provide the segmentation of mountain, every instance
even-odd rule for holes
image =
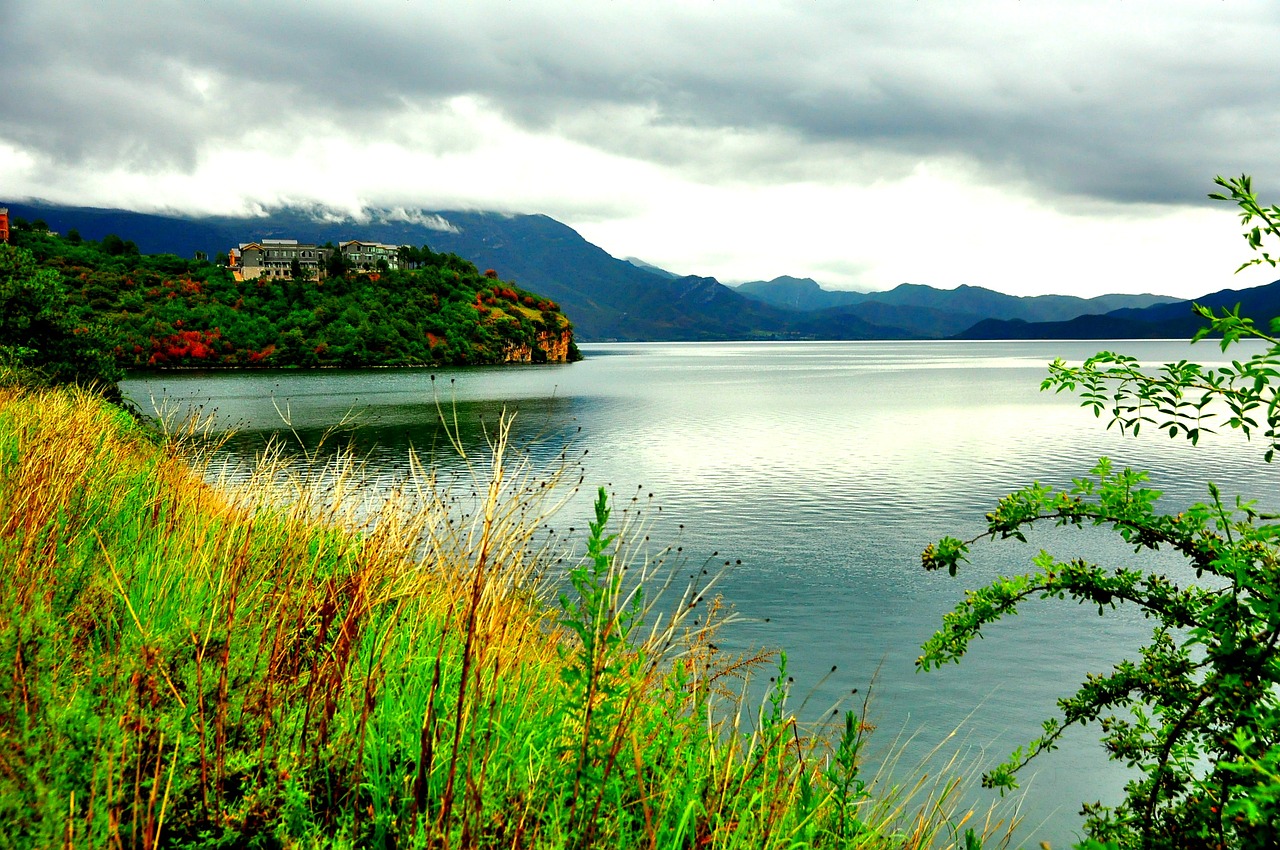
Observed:
[[[784,276],[768,281],[751,281],[735,287],[739,293],[776,307],[823,314],[800,324],[810,329],[839,324],[856,318],[875,326],[898,329],[908,335],[929,338],[949,337],[980,325],[984,332],[1013,332],[1028,322],[1064,322],[1083,315],[1103,314],[1121,308],[1141,309],[1156,304],[1176,302],[1173,298],[1155,295],[1106,295],[1088,299],[1063,295],[1014,296],[981,287],[963,285],[949,291],[925,285],[905,283],[889,291],[868,293],[824,289],[813,279]],[[987,320],[1021,323],[1007,327],[1004,331],[988,330]]]
[[[826,290],[811,278],[796,278],[782,275],[769,281],[749,281],[735,286],[737,292],[759,301],[785,309],[803,311],[819,310],[857,303],[867,298],[867,294],[858,292]]]
[[[661,268],[635,257],[625,257],[625,261],[637,267],[655,274],[672,279],[676,279],[682,276]]]
[[[1068,321],[1046,322],[1007,321],[987,319],[956,335],[960,339],[1111,339],[1190,338],[1203,326],[1205,321],[1191,311],[1193,303],[1219,310],[1239,305],[1242,314],[1253,318],[1260,323],[1274,316],[1280,316],[1280,280],[1265,285],[1246,289],[1223,289],[1195,299],[1156,304],[1143,308],[1121,308],[1103,314],[1079,316]]]
[[[885,292],[855,292],[824,289],[813,279],[782,276],[769,281],[752,281],[735,287],[740,293],[772,305],[795,310],[818,310],[854,305],[883,305],[941,311],[956,318],[947,324],[956,326],[942,335],[949,335],[985,318],[1016,319],[1031,322],[1067,320],[1082,315],[1106,313],[1119,308],[1139,308],[1178,300],[1166,296],[1150,295],[1105,295],[1087,299],[1064,295],[1013,296],[982,287],[962,285],[954,289],[944,290],[925,285],[905,283]],[[877,324],[895,324],[893,317],[907,315],[884,310],[882,306],[869,306],[852,313]],[[906,323],[896,325],[929,335],[928,328],[937,324],[931,321],[920,322],[907,318]]]
[[[679,276],[640,260],[615,258],[564,224],[544,215],[514,215],[469,211],[370,210],[360,221],[319,208],[281,208],[264,217],[184,217],[29,203],[9,203],[12,216],[44,220],[54,231],[78,230],[83,238],[97,240],[110,233],[127,234],[143,252],[191,256],[196,250],[213,257],[242,242],[273,237],[320,243],[355,238],[398,245],[429,246],[436,251],[452,253],[559,303],[574,324],[577,340],[867,339],[1061,337],[1133,335],[1190,335],[1199,324],[1162,318],[1166,314],[1144,312],[1163,305],[1187,319],[1175,299],[1156,295],[1108,295],[1090,299],[1058,295],[1019,297],[972,285],[946,290],[907,282],[885,292],[865,293],[825,290],[813,279],[786,276],[729,287],[709,277]]]
[[[1149,294],[1135,295],[1105,295],[1087,299],[1075,296],[1053,295],[1029,296],[1013,296],[982,287],[962,285],[950,290],[941,290],[925,285],[904,283],[887,292],[870,294],[873,300],[896,305],[926,307],[1001,319],[1019,319],[1029,322],[1065,321],[1081,315],[1098,314],[1125,307],[1142,308],[1153,304],[1174,302],[1179,299]]]
[[[873,300],[867,300],[857,304],[813,312],[808,315],[828,321],[841,317],[846,321],[853,318],[876,325],[898,328],[910,337],[938,339],[948,337],[968,328],[986,318],[983,314],[948,310],[938,307],[891,304]]]
[[[78,230],[82,238],[97,240],[110,233],[125,234],[145,253],[172,253],[188,257],[198,250],[211,257],[243,242],[266,238],[289,238],[318,243],[356,238],[397,245],[429,245],[433,250],[461,255],[482,270],[493,269],[503,278],[556,301],[574,324],[578,341],[607,340],[702,340],[791,338],[810,336],[805,322],[796,323],[794,314],[747,298],[711,278],[693,276],[675,277],[661,270],[652,271],[613,256],[584,239],[571,228],[545,215],[508,215],[488,212],[373,210],[363,222],[339,217],[323,210],[291,208],[272,211],[268,218],[224,217],[191,218],[32,203],[8,203],[12,216],[44,221],[54,231]],[[824,323],[829,339],[902,338],[901,329],[881,328],[856,317],[833,317]]]

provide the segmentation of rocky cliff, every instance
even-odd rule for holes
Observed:
[[[530,363],[537,362],[571,362],[579,358],[574,344],[572,330],[565,328],[558,331],[539,331],[536,337],[536,344],[532,346],[525,344],[508,344],[504,351],[504,362]]]

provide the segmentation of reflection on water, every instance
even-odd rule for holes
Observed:
[[[1274,500],[1274,470],[1259,463],[1261,448],[1224,439],[1192,447],[1165,437],[1124,438],[1078,407],[1077,399],[1038,392],[1046,362],[1056,357],[1077,361],[1107,346],[1152,362],[1223,359],[1216,347],[1141,341],[1117,343],[741,343],[584,345],[587,361],[571,365],[434,371],[416,370],[179,374],[127,381],[124,391],[144,407],[152,396],[178,408],[203,407],[223,427],[238,429],[227,448],[234,458],[251,457],[272,434],[312,449],[335,423],[344,423],[322,445],[352,445],[377,468],[402,472],[411,447],[444,472],[460,468],[440,420],[446,416],[469,454],[480,455],[502,411],[516,412],[516,438],[534,464],[553,463],[565,446],[584,464],[587,486],[562,523],[586,525],[591,489],[604,484],[625,495],[652,492],[658,505],[653,540],[681,543],[695,569],[715,551],[741,562],[721,587],[746,620],[725,636],[725,647],[785,646],[799,691],[815,713],[877,676],[874,710],[886,742],[903,727],[920,731],[908,756],[925,752],[956,727],[989,766],[1035,735],[1057,699],[1088,670],[1104,669],[1147,637],[1150,625],[1128,610],[1102,618],[1071,605],[1041,605],[991,629],[962,665],[926,675],[913,670],[919,647],[967,587],[1025,568],[1039,547],[1104,563],[1182,569],[1176,559],[1134,561],[1132,551],[1100,533],[1056,530],[1028,543],[981,547],[959,581],[922,572],[918,555],[927,543],[945,534],[973,535],[999,496],[1035,480],[1064,486],[1103,456],[1153,472],[1153,484],[1174,505],[1204,498],[1204,481],[1215,480],[1225,490]],[[1078,802],[1117,796],[1125,776],[1105,759],[1092,732],[1083,732],[1038,764],[1025,807],[1039,838],[1065,844],[1076,827]]]

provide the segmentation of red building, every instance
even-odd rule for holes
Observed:
[[[7,243],[9,240],[9,217],[8,208],[0,207],[0,243]]]

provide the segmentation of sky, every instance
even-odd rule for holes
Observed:
[[[355,216],[369,209],[484,210],[552,215],[612,254],[729,282],[807,275],[830,289],[882,290],[906,281],[948,288],[968,283],[1015,294],[1150,292],[1186,297],[1269,282],[1280,274],[1271,267],[1231,273],[1250,256],[1231,204],[1207,200],[1215,175],[1251,174],[1264,201],[1280,202],[1280,9],[1272,0],[796,0],[644,0],[443,0],[119,2],[115,0],[0,0],[0,202],[27,200],[185,214],[260,214],[282,205],[308,204]]]

